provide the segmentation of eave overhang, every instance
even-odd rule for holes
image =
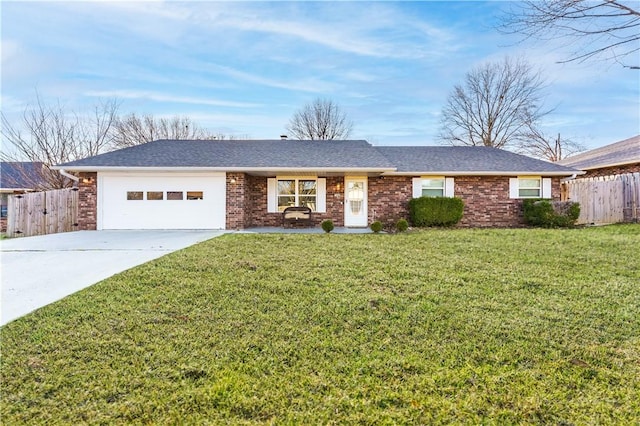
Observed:
[[[331,174],[341,173],[352,174],[381,174],[395,171],[395,168],[361,167],[354,167],[350,168],[340,167],[151,167],[135,166],[131,167],[113,166],[52,166],[51,169],[58,170],[62,169],[73,172],[163,172],[170,173],[199,172],[203,173],[210,172],[236,172],[253,174],[296,173],[315,173],[322,174],[326,173]]]
[[[612,163],[608,163],[596,165],[585,167],[579,167],[580,170],[593,170],[605,168],[616,167],[631,165],[632,165],[640,163],[640,160],[636,160],[634,161],[627,161]],[[570,167],[574,167],[579,168],[576,166],[567,166]]]
[[[534,176],[559,177],[585,174],[586,172],[577,170],[575,171],[557,171],[553,172],[529,171],[417,171],[387,172],[382,175],[389,176],[447,176],[451,177],[462,176]]]

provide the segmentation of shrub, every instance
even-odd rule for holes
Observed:
[[[410,218],[413,225],[418,227],[441,226],[452,226],[459,222],[463,215],[464,204],[461,198],[452,197],[421,197],[412,199],[409,203]]]
[[[579,203],[568,201],[563,202],[559,201],[554,201],[543,199],[526,199],[523,203],[524,218],[526,223],[534,226],[549,227],[573,227],[580,214],[580,208]]]
[[[408,227],[408,221],[405,219],[399,219],[396,224],[396,228],[398,232],[403,232],[407,231]]]
[[[333,220],[324,220],[321,224],[322,229],[327,233],[330,233],[333,229],[334,231],[334,225],[332,221]]]
[[[381,222],[379,221],[373,221],[375,222],[371,223],[370,228],[374,233],[378,233],[382,230],[383,226]]]

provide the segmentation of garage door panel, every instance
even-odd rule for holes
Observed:
[[[226,179],[223,174],[200,176],[188,176],[171,174],[147,175],[106,175],[99,175],[99,190],[101,194],[98,207],[101,214],[102,229],[224,229],[226,207],[225,203]],[[127,199],[127,192],[143,192],[143,199],[138,200]],[[148,192],[162,192],[162,200],[153,200],[147,199]],[[187,199],[187,192],[202,192],[202,199]],[[182,192],[182,199],[168,199],[167,192]]]

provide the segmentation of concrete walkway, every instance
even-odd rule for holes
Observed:
[[[0,326],[41,307],[56,301],[118,273],[180,249],[221,235],[226,231],[184,231],[180,230],[162,231],[125,230],[127,231],[83,231],[0,240],[1,290],[1,301]]]
[[[326,232],[320,227],[296,228],[270,227],[257,227],[253,228],[249,228],[239,231],[235,231],[238,233],[285,233],[308,234],[322,234]],[[339,234],[365,234],[372,233],[371,228],[359,228],[337,227],[330,233]]]

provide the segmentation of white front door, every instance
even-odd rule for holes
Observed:
[[[344,222],[345,226],[360,227],[365,227],[368,225],[367,202],[367,177],[358,178],[345,177],[345,201],[344,205],[345,217]]]

